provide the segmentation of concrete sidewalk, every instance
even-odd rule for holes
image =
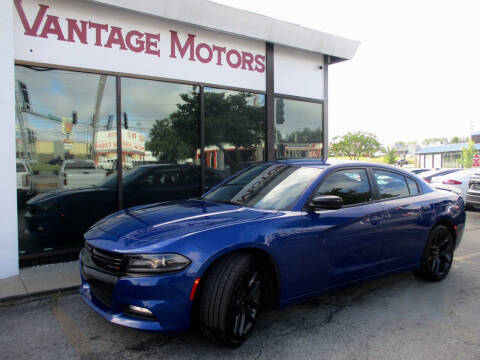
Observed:
[[[73,262],[61,263],[38,266],[20,269],[19,275],[3,279],[0,279],[0,301],[38,295],[48,292],[78,286],[81,284],[78,265],[78,260]]]

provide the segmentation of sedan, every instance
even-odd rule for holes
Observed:
[[[415,175],[391,166],[358,162],[335,162],[315,160],[286,160],[249,167],[222,182],[199,198],[136,207],[115,213],[98,222],[85,234],[86,244],[80,255],[81,293],[87,304],[95,311],[114,324],[150,331],[182,331],[195,324],[208,339],[230,347],[240,346],[249,336],[257,323],[259,312],[267,307],[280,308],[345,286],[394,273],[409,271],[428,281],[440,281],[446,277],[452,265],[454,250],[460,245],[465,225],[465,212],[463,199],[451,193],[437,191]]]
[[[84,186],[73,189],[61,189],[38,195],[27,202],[25,217],[26,229],[27,234],[37,239],[47,239],[63,241],[73,241],[78,238],[82,239],[84,233],[89,227],[102,218],[118,210],[117,200],[118,196],[117,189],[118,176],[113,174],[95,186]],[[202,192],[200,188],[200,166],[191,165],[156,164],[139,166],[126,173],[122,179],[124,204],[128,207],[144,204],[199,196]],[[206,169],[206,187],[212,187],[226,177],[224,173],[210,169]]]
[[[462,170],[440,176],[436,176],[432,177],[431,181],[431,185],[436,188],[443,190],[452,191],[459,194],[465,202],[471,176],[476,173],[480,172],[478,169],[464,169]]]

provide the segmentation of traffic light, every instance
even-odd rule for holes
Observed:
[[[26,131],[27,131],[27,135],[28,143],[32,144],[35,143],[35,138],[34,131],[32,130],[27,128]]]
[[[23,105],[24,109],[29,110],[31,109],[28,90],[26,84],[23,82],[19,81],[19,85],[22,98],[23,102]]]
[[[106,130],[109,130],[111,126],[113,118],[113,116],[111,113],[108,117],[107,121]]]
[[[126,112],[123,113],[124,117],[124,128],[127,129],[128,129],[128,117]]]
[[[78,115],[77,111],[73,111],[72,114],[72,124],[76,125],[78,120]]]
[[[277,99],[276,102],[276,124],[282,124],[285,122],[284,105],[284,100],[282,99]]]

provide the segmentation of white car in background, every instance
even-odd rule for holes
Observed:
[[[431,180],[431,185],[437,189],[451,191],[457,193],[462,197],[465,202],[466,196],[468,190],[470,178],[473,174],[480,173],[480,169],[473,168],[471,169],[467,169],[461,170],[447,174],[446,175],[433,177]]]

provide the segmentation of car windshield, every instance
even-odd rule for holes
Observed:
[[[140,174],[144,172],[145,168],[141,166],[130,170],[123,169],[122,173],[123,185],[124,186],[125,186],[136,179],[140,176]],[[98,184],[98,186],[103,187],[114,187],[114,189],[117,185],[117,173],[115,172],[110,175],[106,177],[103,181]]]
[[[252,167],[236,176],[203,197],[206,199],[223,203],[227,203],[259,209],[272,210],[290,210],[301,195],[307,188],[319,175],[324,169],[308,167],[299,167],[283,164],[263,164]]]
[[[95,169],[95,166],[93,161],[83,161],[79,160],[81,161],[67,162],[65,164],[65,169]]]

